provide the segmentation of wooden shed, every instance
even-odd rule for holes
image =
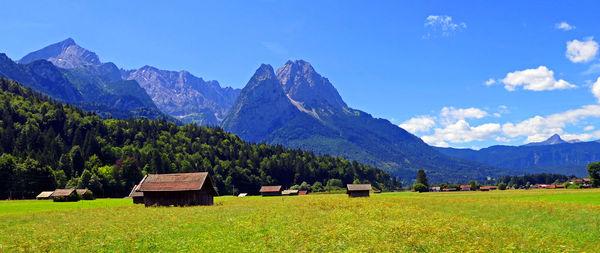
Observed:
[[[44,191],[42,192],[36,196],[36,199],[40,200],[47,199],[51,199],[52,197],[53,191]]]
[[[145,175],[135,191],[142,192],[145,206],[172,206],[207,205],[213,205],[213,197],[218,195],[214,187],[214,183],[208,172],[199,172],[195,173],[154,174]]]
[[[276,186],[262,186],[259,192],[260,192],[263,197],[268,196],[281,196],[281,190],[282,186],[280,185]]]
[[[130,193],[127,198],[129,198],[133,199],[133,203],[136,204],[144,204],[144,200],[143,196],[144,196],[143,192],[136,191],[138,186],[139,185],[135,185],[132,189]]]
[[[52,194],[51,196],[55,202],[73,202],[81,200],[75,189],[56,189]]]
[[[298,195],[299,191],[300,190],[293,190],[287,189],[289,190],[284,190],[282,191],[282,195]]]
[[[347,184],[347,194],[348,194],[350,198],[359,197],[369,197],[370,195],[370,191],[372,188],[371,184]]]

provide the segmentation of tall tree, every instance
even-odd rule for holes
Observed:
[[[420,169],[417,174],[417,177],[415,183],[419,183],[424,185],[428,187],[429,187],[427,176],[424,170],[422,169]]]
[[[600,162],[595,162],[597,163],[592,163],[588,164],[587,169],[589,175],[592,180],[592,186],[595,187],[599,187],[600,185]]]

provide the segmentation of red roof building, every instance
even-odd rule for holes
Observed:
[[[280,196],[282,195],[281,190],[282,186],[280,185],[276,185],[278,186],[262,186],[259,192],[260,192],[263,197],[270,196]]]

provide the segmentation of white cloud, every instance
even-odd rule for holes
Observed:
[[[453,107],[443,107],[441,111],[440,110],[441,123],[445,125],[451,124],[459,120],[474,118],[479,119],[488,116],[488,113],[485,111],[474,107],[468,108],[461,108],[457,109]]]
[[[540,116],[536,116],[518,123],[506,123],[502,125],[502,131],[504,135],[513,138],[521,136],[527,136],[526,142],[535,142],[542,141],[554,134],[565,134],[563,129],[569,124],[573,125],[586,118],[591,117],[600,117],[600,105],[587,105],[580,108],[554,114],[544,117]],[[581,137],[581,139],[590,139]]]
[[[507,74],[505,78],[501,81],[505,84],[505,89],[509,91],[514,91],[517,87],[522,86],[525,90],[539,91],[561,89],[574,88],[576,86],[565,81],[561,79],[557,81],[554,77],[554,72],[550,70],[544,66],[540,66],[536,69],[528,69],[520,71],[515,71]]]
[[[479,141],[489,139],[494,137],[501,133],[501,128],[500,124],[493,123],[489,123],[473,127],[469,123],[464,120],[460,120],[455,123],[449,125],[444,128],[436,128],[433,135],[425,136],[422,137],[423,141],[431,145],[437,145],[445,143],[447,141],[455,143],[462,143],[474,141]]]
[[[497,141],[507,143],[512,141],[512,140],[505,137],[501,137],[499,136],[494,139]]]
[[[417,116],[419,117],[412,118],[406,121],[399,125],[402,128],[414,134],[414,133],[421,132],[426,132],[430,131],[431,128],[435,126],[435,121],[433,117],[427,116]]]
[[[583,74],[588,75],[592,74],[596,74],[600,73],[600,63],[595,63],[597,64],[592,64],[587,70],[583,72]]]
[[[558,23],[555,25],[555,28],[560,30],[567,31],[575,29],[576,27],[571,25],[566,22],[562,21],[564,22]]]
[[[595,129],[595,127],[591,125],[587,126],[584,128],[584,131],[590,131]]]
[[[592,92],[597,99],[600,104],[600,77],[598,77],[598,78],[594,84],[592,86]]]
[[[440,16],[436,15],[429,15],[426,19],[424,26],[430,29],[426,37],[431,37],[432,34],[439,33],[443,36],[448,36],[456,31],[460,31],[467,28],[467,26],[465,22],[455,23],[453,22],[452,17],[444,15]]]
[[[486,86],[490,86],[496,83],[496,80],[492,78],[488,79],[485,83]]]
[[[576,63],[588,62],[595,58],[599,47],[598,43],[593,40],[593,36],[588,38],[584,39],[584,41],[575,40],[567,42],[567,46],[566,57],[573,62]]]

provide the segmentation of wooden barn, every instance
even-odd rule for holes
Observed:
[[[51,196],[55,202],[73,202],[81,200],[75,189],[56,189],[52,194]]]
[[[281,196],[282,194],[281,190],[282,186],[280,185],[276,186],[262,186],[259,192],[260,192],[263,197],[270,196]]]
[[[369,197],[370,195],[370,191],[372,188],[371,184],[347,184],[347,193],[350,198],[359,197]]]
[[[133,199],[133,203],[136,204],[144,204],[144,200],[143,196],[144,196],[143,192],[141,192],[137,191],[137,187],[140,185],[135,185],[132,189],[130,193],[127,198],[129,198]]]
[[[41,200],[47,199],[51,199],[52,197],[53,191],[44,191],[42,192],[36,196],[36,199]]]
[[[213,197],[218,195],[214,187],[213,181],[208,172],[199,172],[195,173],[156,174],[146,175],[142,180],[136,190],[142,192],[145,206],[179,206],[202,205],[213,205]]]
[[[282,193],[282,195],[298,195],[299,191],[300,190],[283,190]]]

